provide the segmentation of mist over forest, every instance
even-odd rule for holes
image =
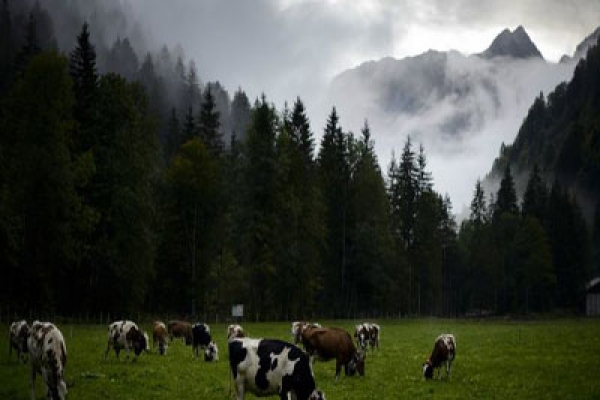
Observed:
[[[323,126],[310,118],[309,107],[297,93],[288,93],[290,103],[273,104],[268,90],[254,99],[246,93],[244,83],[229,89],[217,80],[205,80],[202,70],[181,46],[158,45],[129,2],[27,1],[1,0],[0,7],[0,260],[5,277],[0,284],[0,304],[9,312],[66,315],[109,312],[116,317],[135,312],[178,314],[212,319],[229,315],[231,304],[244,304],[248,319],[275,320],[319,317],[504,315],[555,312],[582,313],[586,283],[600,272],[600,167],[600,80],[600,50],[592,41],[571,60],[552,65],[539,58],[511,59],[433,51],[411,58],[367,63],[339,75],[330,87],[328,105],[316,104],[327,117]],[[470,206],[460,222],[453,207],[454,198],[439,189],[458,180],[471,187],[461,192]],[[492,153],[482,152],[480,144],[491,139],[499,142]],[[498,186],[486,185],[484,175],[491,167]],[[389,151],[384,161],[379,146]],[[514,144],[506,139],[517,134]]]

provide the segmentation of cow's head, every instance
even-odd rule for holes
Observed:
[[[428,361],[423,364],[423,375],[425,379],[429,379],[433,378],[433,371],[434,369],[430,361]]]
[[[145,350],[146,350],[148,346],[148,342],[144,333],[144,332],[137,330],[134,331],[136,332],[132,332],[132,342],[134,350],[135,355],[138,356]],[[133,331],[136,328],[132,328]]]
[[[314,390],[311,394],[308,400],[326,400],[324,393],[322,391]]]
[[[364,376],[365,372],[365,366],[366,352],[357,351],[352,358],[348,364],[348,372],[350,376],[354,376],[357,371],[360,376]]]
[[[216,343],[211,341],[207,347],[204,352],[204,360],[207,361],[218,361],[219,357],[218,356],[218,348]]]

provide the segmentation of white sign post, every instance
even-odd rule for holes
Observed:
[[[244,310],[244,305],[242,304],[235,304],[237,305],[232,305],[232,309],[231,313],[232,317],[238,321],[243,318]]]

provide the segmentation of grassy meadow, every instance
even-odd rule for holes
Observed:
[[[327,399],[518,399],[600,399],[600,320],[579,319],[527,322],[421,319],[373,321],[381,325],[381,348],[367,354],[366,376],[346,378],[334,379],[335,362],[316,362],[314,368],[318,388],[324,391]],[[219,346],[220,361],[210,363],[193,359],[191,349],[178,340],[171,345],[166,356],[158,356],[155,350],[142,356],[135,362],[125,362],[125,352],[118,361],[112,351],[105,362],[107,326],[102,326],[58,325],[66,339],[68,355],[66,374],[70,399],[102,400],[111,399],[229,399],[227,351],[224,324],[211,324],[211,331]],[[420,367],[431,351],[436,335],[447,332],[456,334],[457,354],[451,378],[424,382]],[[17,363],[15,352],[9,361],[7,352],[0,359],[0,400],[29,400],[29,364]],[[245,323],[244,328],[253,337],[265,337],[291,340],[289,323]],[[352,332],[355,321],[319,321],[328,326],[341,326]],[[44,386],[39,375],[36,381],[37,399],[44,398]],[[143,329],[149,331],[151,324],[142,324]],[[4,343],[7,350],[7,335]]]

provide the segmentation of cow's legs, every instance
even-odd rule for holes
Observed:
[[[244,400],[244,383],[242,379],[238,380],[237,378],[235,381],[236,390],[236,394],[237,400]]]
[[[452,366],[452,364],[453,360],[448,360],[447,359],[446,364],[447,377],[449,377],[451,372]]]
[[[336,381],[339,377],[341,370],[341,364],[336,359],[336,376],[335,374],[336,379]]]
[[[110,340],[107,345],[107,346],[104,357],[105,361],[107,359],[109,351],[110,351],[110,347],[111,343]]]

